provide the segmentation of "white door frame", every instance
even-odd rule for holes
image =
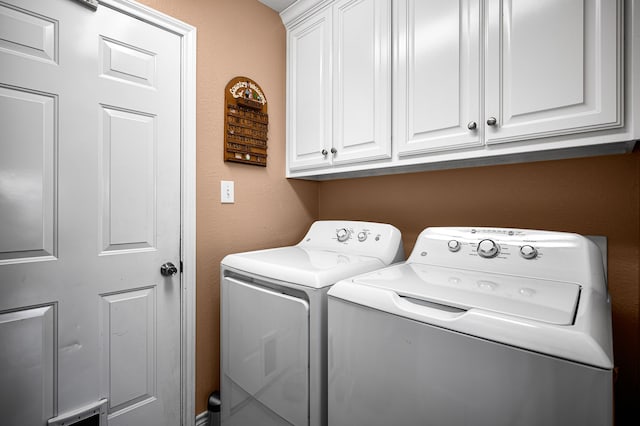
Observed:
[[[193,426],[195,422],[195,341],[196,249],[196,73],[196,28],[150,8],[130,0],[98,0],[103,7],[109,7],[176,34],[181,37],[181,204],[181,259],[183,266],[181,278],[181,380],[181,422],[183,426]]]

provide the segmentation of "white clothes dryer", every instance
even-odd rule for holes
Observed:
[[[221,422],[223,426],[270,426],[274,425],[322,426],[327,424],[326,402],[327,382],[326,370],[327,290],[338,280],[385,267],[404,258],[400,231],[389,224],[352,221],[319,221],[314,223],[300,243],[292,246],[228,255],[221,261]]]
[[[613,360],[610,304],[601,252],[593,242],[577,234],[501,228],[428,228],[421,233],[407,262],[336,283],[328,293],[329,337],[329,425],[334,426],[413,426],[417,425],[530,426],[606,426],[612,424],[612,378]]]

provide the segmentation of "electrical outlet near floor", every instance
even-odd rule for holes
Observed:
[[[221,203],[234,203],[235,198],[234,193],[234,181],[221,181]]]

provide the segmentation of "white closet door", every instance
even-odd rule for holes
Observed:
[[[0,411],[3,425],[45,425],[48,419],[106,400],[106,416],[110,425],[175,425],[180,423],[180,274],[164,278],[159,268],[165,261],[180,265],[180,37],[102,4],[94,11],[71,0],[13,0],[0,4],[0,234]]]

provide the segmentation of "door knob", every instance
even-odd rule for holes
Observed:
[[[497,123],[497,119],[495,117],[491,117],[487,119],[487,125],[491,126],[495,126]]]
[[[477,123],[474,121],[470,121],[472,122],[469,122],[467,126],[469,130],[475,130],[477,127]]]
[[[331,148],[331,153],[334,154],[338,153],[337,152],[337,149],[334,147]]]
[[[174,275],[178,272],[178,270],[174,264],[170,262],[167,262],[161,266],[160,271],[161,275],[162,275],[166,277]]]
[[[327,156],[328,152],[326,149],[322,149],[321,153],[323,156]]]

